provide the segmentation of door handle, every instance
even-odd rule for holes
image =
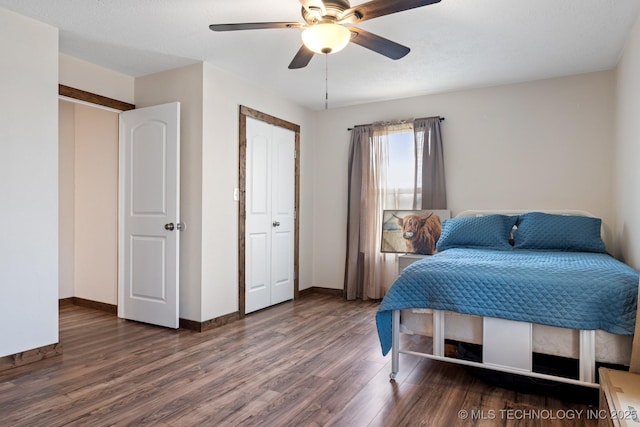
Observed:
[[[277,227],[280,226],[280,222],[279,221],[275,221],[272,223],[273,227]]]
[[[164,225],[165,230],[172,231],[176,228],[175,227],[173,223],[169,223]]]

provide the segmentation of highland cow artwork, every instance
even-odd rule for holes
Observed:
[[[450,212],[447,210],[384,210],[383,215],[382,235],[381,244],[381,252],[388,253],[406,253],[430,255],[436,253],[436,245],[441,233],[441,220],[450,218]]]

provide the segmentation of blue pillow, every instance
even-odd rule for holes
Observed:
[[[512,246],[509,242],[510,233],[518,218],[517,216],[499,215],[496,214],[476,217],[458,218],[444,220],[442,226],[442,232],[436,247],[438,251],[443,251],[450,248],[460,247],[465,248],[482,248],[502,250],[511,250]]]
[[[561,251],[606,253],[605,245],[601,237],[601,219],[582,216],[549,214],[538,212],[532,212],[520,216],[514,234],[514,249],[554,250]]]

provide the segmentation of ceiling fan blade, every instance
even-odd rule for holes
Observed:
[[[270,22],[266,23],[245,23],[223,24],[213,24],[208,27],[213,31],[231,31],[242,30],[265,29],[292,28],[301,28],[305,27],[305,24],[297,22]]]
[[[363,47],[367,48],[391,59],[397,60],[405,56],[410,52],[410,48],[361,29],[353,27],[348,29],[356,36],[352,37],[351,42],[355,43]]]
[[[327,13],[325,6],[322,0],[300,0],[300,2],[305,9],[310,13],[315,13],[316,11],[321,14],[317,17],[320,19]]]
[[[315,53],[303,45],[299,50],[288,67],[290,69],[297,69],[306,67],[308,65],[314,54]]]
[[[440,2],[442,0],[401,0],[397,1],[379,0],[371,0],[371,1],[355,6],[342,12],[338,18],[339,23],[358,23],[367,20],[399,12],[432,4]]]

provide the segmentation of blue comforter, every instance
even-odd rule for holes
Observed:
[[[397,309],[428,308],[542,324],[574,329],[594,330],[601,329],[615,334],[630,335],[634,332],[639,280],[638,272],[607,254],[578,252],[506,251],[455,248],[447,250],[408,266],[397,279],[382,301],[375,318],[383,354],[387,354],[391,347],[391,311]]]

